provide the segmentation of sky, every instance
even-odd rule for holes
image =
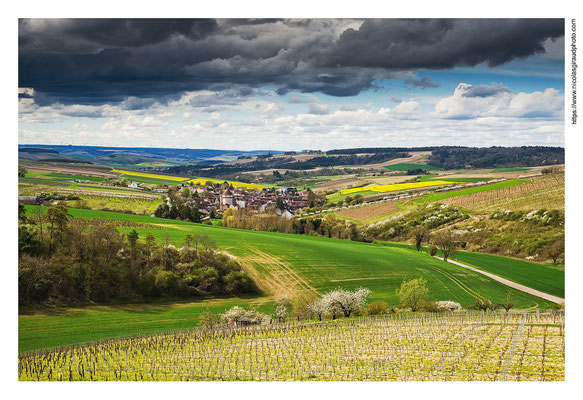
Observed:
[[[19,143],[228,149],[233,150],[288,150],[437,145],[486,146],[516,146],[529,145],[564,146],[564,21],[560,19],[167,19],[20,19],[18,25]]]

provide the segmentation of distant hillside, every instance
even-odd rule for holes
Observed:
[[[23,147],[19,148],[18,156],[19,160],[31,161],[44,162],[54,162],[77,163],[91,163],[91,161],[85,160],[79,158],[61,154],[57,151],[53,149],[48,148],[42,147]]]
[[[252,151],[197,149],[158,148],[136,147],[110,147],[63,145],[19,145],[19,155],[22,159],[38,161],[58,161],[53,159],[58,154],[62,161],[81,160],[108,165],[134,165],[138,167],[142,164],[171,163],[168,165],[199,164],[214,164],[237,159],[242,156],[254,156],[268,153],[277,154],[282,152],[262,150]],[[40,159],[38,154],[44,154]],[[47,155],[52,152],[52,157]]]
[[[564,164],[565,153],[564,148],[558,147],[526,146],[520,147],[501,147],[479,148],[455,147],[446,147],[434,149],[428,163],[434,166],[446,169],[487,168],[496,168],[529,167],[560,164]]]
[[[528,167],[560,164],[564,164],[564,148],[560,147],[529,146],[515,147],[492,147],[486,148],[449,146],[407,147],[382,147],[341,149],[329,150],[326,154],[338,154],[347,155],[368,153],[379,154],[398,152],[432,151],[432,153],[428,161],[429,165],[445,169],[488,168]]]

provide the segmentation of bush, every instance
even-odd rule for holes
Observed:
[[[211,313],[210,311],[205,311],[200,314],[199,320],[199,326],[203,329],[207,330],[211,330],[219,328],[221,324],[221,318],[219,315]]]
[[[309,308],[310,304],[317,300],[317,295],[309,292],[305,292],[296,296],[292,302],[292,306],[293,314],[298,317],[308,319],[312,314]]]
[[[364,313],[366,315],[380,315],[386,313],[389,308],[387,303],[383,301],[378,301],[370,304],[365,308]]]
[[[270,321],[270,317],[264,314],[260,313],[253,309],[248,311],[239,306],[235,306],[230,309],[224,313],[220,315],[220,319],[222,324],[227,325],[231,325],[235,322],[239,322],[243,318],[248,319],[251,323],[256,324],[266,324]]]
[[[435,309],[438,311],[461,311],[462,307],[460,303],[455,302],[451,301],[438,301],[434,303]]]

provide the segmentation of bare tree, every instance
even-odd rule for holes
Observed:
[[[551,244],[551,245],[547,250],[547,255],[553,259],[553,264],[557,265],[557,261],[560,256],[564,253],[564,240],[560,239]]]
[[[455,234],[451,231],[446,230],[433,235],[433,244],[437,246],[442,252],[444,261],[448,261],[446,260],[455,253],[455,249],[457,246],[455,238]]]

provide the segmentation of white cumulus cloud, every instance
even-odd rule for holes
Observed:
[[[440,118],[463,119],[485,117],[559,117],[563,110],[563,97],[559,91],[549,87],[543,92],[538,91],[530,93],[521,92],[514,95],[509,89],[500,84],[472,86],[466,83],[460,83],[455,90],[453,95],[442,99],[437,102],[432,114]]]

